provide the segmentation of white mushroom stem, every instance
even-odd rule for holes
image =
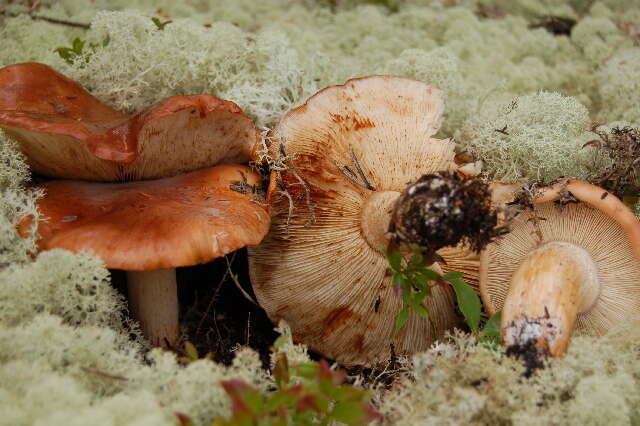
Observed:
[[[581,247],[567,242],[549,242],[528,254],[513,276],[502,314],[502,332],[503,344],[514,351],[525,350],[534,346],[539,354],[546,354],[556,357],[562,357],[566,351],[578,314],[588,311],[595,303],[600,293],[600,285],[597,274],[597,265],[589,253]]]
[[[151,271],[127,271],[127,281],[129,301],[129,305],[135,318],[139,321],[144,334],[153,346],[165,347],[174,345],[178,339],[179,335],[178,308],[176,273],[176,269],[163,269]]]

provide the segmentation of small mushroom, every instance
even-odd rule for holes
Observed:
[[[222,165],[216,167],[160,180],[125,183],[90,183],[78,181],[54,181],[41,185],[47,194],[38,203],[38,208],[47,220],[38,223],[39,250],[61,248],[75,252],[90,251],[102,258],[108,268],[127,270],[130,305],[145,334],[154,345],[174,344],[178,336],[178,310],[175,268],[205,263],[248,245],[258,244],[267,233],[271,221],[264,206],[260,188],[261,177],[246,166]],[[29,219],[24,219],[22,226],[27,226]]]
[[[389,226],[394,206],[407,184],[425,174],[455,169],[453,142],[432,137],[438,131],[444,107],[441,90],[414,80],[390,76],[373,76],[349,80],[346,84],[327,88],[314,95],[303,105],[287,113],[272,132],[268,152],[256,153],[268,157],[272,170],[269,194],[273,225],[265,242],[249,250],[250,277],[257,299],[274,323],[284,318],[290,325],[295,339],[306,344],[311,348],[346,365],[365,365],[388,359],[393,353],[406,354],[425,349],[446,330],[460,323],[455,311],[453,293],[449,287],[435,286],[426,303],[431,322],[412,314],[404,329],[395,328],[395,320],[402,306],[387,273],[388,264],[384,253],[390,242]],[[437,252],[448,262],[432,265],[437,270],[464,270],[466,278],[477,281],[479,256],[469,250],[451,248]]]
[[[622,322],[630,315],[640,311],[640,222],[620,200],[602,188],[578,180],[564,179],[553,185],[539,189],[533,193],[533,208],[520,213],[510,224],[511,232],[488,246],[481,256],[481,273],[480,288],[483,301],[490,314],[502,310],[502,339],[509,352],[527,359],[533,366],[540,365],[539,359],[543,354],[561,358],[566,350],[573,330],[601,335]]]
[[[236,104],[210,95],[177,96],[166,99],[144,111],[132,116],[121,113],[102,103],[76,83],[43,64],[35,63],[23,63],[0,68],[0,128],[18,142],[31,167],[35,172],[51,177],[106,181],[153,179],[170,176],[222,163],[247,163],[250,151],[258,136],[253,120],[244,114]]]

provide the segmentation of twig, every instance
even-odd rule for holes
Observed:
[[[354,183],[365,188],[369,190],[375,191],[376,189],[369,183],[351,146],[350,145],[349,150],[350,155],[356,169],[358,176],[347,166],[343,166],[334,160],[335,166],[350,180]]]
[[[246,338],[245,345],[247,346],[249,345],[250,333],[250,323],[251,311],[248,311],[247,325],[246,332]]]
[[[82,371],[93,374],[103,377],[115,380],[127,381],[130,380],[126,377],[118,375],[114,375],[109,373],[104,372],[100,370],[84,367],[80,367]]]
[[[349,151],[350,155],[358,173],[364,184],[365,188],[374,191],[376,190],[369,182],[366,177],[354,152],[351,145],[349,147]]]
[[[35,20],[42,20],[50,23],[70,26],[73,27],[86,29],[90,29],[90,24],[86,24],[64,20],[57,19],[53,18],[51,18],[35,15],[30,15],[31,18]]]
[[[223,276],[217,285],[213,295],[212,296],[205,311],[203,316],[202,316],[196,329],[196,335],[199,334],[201,328],[217,297],[222,285],[226,279],[230,272],[229,265],[234,261],[237,252],[233,252],[231,258],[231,262],[227,261],[228,266]]]
[[[4,11],[0,12],[3,16],[12,17],[17,17],[24,14],[28,16],[34,20],[40,20],[45,21],[50,23],[64,25],[72,27],[86,29],[90,29],[90,24],[87,24],[59,19],[46,17],[45,16],[35,15],[31,11],[27,13],[11,14]]]
[[[255,305],[259,306],[255,300],[243,289],[236,275],[231,272],[230,271],[230,267],[231,265],[228,259],[229,258],[224,257],[227,263],[227,270],[229,273],[229,275],[237,287],[241,292],[245,298]]]

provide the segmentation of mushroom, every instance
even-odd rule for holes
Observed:
[[[90,251],[102,258],[108,268],[127,270],[130,305],[145,334],[154,345],[174,344],[178,336],[178,309],[175,268],[205,263],[248,245],[258,244],[269,229],[270,219],[263,202],[260,176],[245,165],[222,165],[216,167],[160,180],[125,183],[92,183],[77,181],[54,181],[41,185],[47,194],[38,203],[39,210],[49,220],[38,222],[39,250],[61,248],[75,252]],[[28,226],[30,220],[25,218],[20,227]]]
[[[510,224],[511,232],[501,239],[489,245],[481,255],[480,284],[481,295],[486,308],[490,314],[502,310],[502,339],[509,352],[522,357],[539,367],[541,354],[562,357],[566,350],[573,330],[601,335],[622,322],[631,314],[640,310],[640,222],[620,200],[606,190],[582,181],[563,179],[552,185],[536,190],[533,195],[533,208],[520,213]]]
[[[287,113],[272,132],[268,149],[255,155],[267,159],[273,171],[268,196],[272,212],[273,225],[264,243],[249,249],[250,278],[258,301],[274,322],[284,319],[291,325],[294,338],[313,349],[346,365],[366,365],[387,359],[394,353],[406,354],[425,349],[439,336],[460,322],[455,312],[453,293],[449,287],[436,286],[426,302],[431,322],[412,314],[404,328],[396,329],[395,319],[402,307],[402,299],[395,294],[384,253],[390,242],[389,224],[395,204],[408,183],[427,173],[454,169],[454,145],[451,141],[433,138],[440,124],[444,106],[441,90],[414,80],[390,76],[372,76],[350,80],[343,85],[326,88],[313,96],[303,105]],[[464,269],[466,278],[477,281],[479,256],[471,251],[453,248],[437,252],[448,262],[431,266],[438,271]]]
[[[51,177],[107,181],[152,179],[170,176],[222,163],[247,163],[250,151],[258,136],[253,120],[244,114],[236,104],[210,95],[177,96],[166,99],[144,111],[132,116],[121,113],[102,103],[76,83],[43,64],[35,63],[23,63],[0,68],[0,128],[18,142],[30,165],[35,172]]]

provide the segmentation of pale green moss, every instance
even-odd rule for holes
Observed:
[[[381,409],[388,417],[388,424],[401,425],[432,424],[469,424],[476,425],[499,424],[536,425],[597,424],[631,425],[640,422],[640,367],[637,356],[640,346],[636,326],[627,327],[604,338],[574,337],[565,358],[550,360],[546,368],[538,371],[530,378],[523,377],[524,367],[520,362],[476,343],[474,339],[460,334],[453,336],[452,343],[438,343],[431,350],[414,356],[412,370],[408,377],[384,396]]]
[[[2,40],[2,48],[0,56],[0,66],[23,62],[42,62],[52,64],[61,64],[61,60],[54,49],[58,47],[69,46],[72,39],[77,36],[82,36],[82,30],[74,29],[60,25],[56,25],[42,21],[34,21],[24,14],[10,19],[5,19],[0,26],[0,40]]]
[[[633,44],[630,38],[619,29],[614,22],[606,18],[595,18],[587,17],[578,22],[573,29],[571,33],[571,39],[582,51],[586,59],[596,65],[598,65],[613,55],[619,49],[625,47],[631,47]]]
[[[584,179],[590,174],[587,166],[591,163],[592,148],[583,148],[583,144],[594,136],[588,130],[590,121],[586,108],[573,98],[563,96],[557,93],[541,92],[533,95],[516,97],[496,110],[478,113],[478,116],[468,121],[458,134],[458,143],[476,158],[482,160],[484,165],[483,172],[489,178],[502,181],[514,181],[525,180],[531,182],[547,183],[561,176]]]
[[[597,74],[602,107],[599,116],[606,121],[615,121],[622,120],[634,123],[640,123],[640,48],[634,47],[622,51],[607,61]]]
[[[65,424],[102,424],[129,425],[139,421],[143,424],[175,425],[174,411],[189,413],[198,424],[207,424],[216,417],[229,415],[230,403],[220,384],[220,380],[241,379],[263,391],[274,384],[261,368],[258,354],[247,350],[239,350],[232,366],[226,367],[207,360],[196,361],[185,367],[178,364],[173,354],[157,350],[148,355],[149,364],[143,361],[139,344],[130,341],[127,335],[108,328],[87,326],[75,327],[63,324],[59,317],[41,314],[12,328],[0,323],[0,410],[8,415],[0,417],[0,425]],[[47,392],[54,393],[47,399]]]
[[[564,0],[487,0],[482,2],[487,5],[491,5],[499,9],[502,13],[506,13],[524,16],[530,20],[535,22],[539,18],[547,16],[555,16],[569,18],[575,18],[578,16],[571,3],[580,3],[580,0],[575,0],[571,2]]]
[[[30,255],[35,252],[37,236],[35,232],[39,214],[36,208],[36,200],[43,194],[39,191],[26,191],[18,189],[7,189],[0,192],[0,269],[16,262],[24,262],[28,260]],[[30,225],[26,226],[23,230],[25,234],[22,237],[18,234],[17,227],[23,217],[31,217],[34,219]]]
[[[447,48],[441,47],[427,52],[420,49],[409,49],[402,52],[397,58],[387,62],[380,72],[384,73],[409,77],[426,82],[445,91],[446,99],[446,108],[442,131],[446,135],[451,134],[472,114],[472,108],[468,98],[469,94],[472,89],[464,85],[463,79],[459,67],[459,59]]]
[[[448,95],[442,136],[456,135],[460,146],[484,159],[486,175],[503,179],[550,180],[562,174],[584,178],[589,152],[580,145],[594,136],[587,132],[591,119],[639,123],[640,53],[632,44],[640,9],[621,1],[486,0],[481,3],[507,15],[495,20],[478,15],[478,1],[389,0],[378,6],[367,0],[305,0],[294,4],[289,0],[240,0],[232,2],[189,0],[43,0],[37,14],[92,25],[89,31],[27,18],[0,16],[0,65],[28,61],[46,62],[75,79],[108,104],[127,111],[138,111],[170,95],[207,92],[235,101],[263,126],[273,126],[283,113],[319,89],[356,77],[379,72],[400,74],[443,87]],[[108,274],[96,258],[57,251],[30,258],[35,246],[34,236],[22,240],[15,230],[19,219],[32,214],[37,222],[36,194],[25,191],[26,165],[13,144],[0,137],[0,299],[0,425],[176,425],[174,410],[188,413],[201,425],[228,413],[229,401],[217,382],[239,377],[263,390],[272,385],[254,353],[240,350],[235,365],[227,368],[202,360],[182,368],[172,355],[154,351],[144,361],[142,345],[127,336],[135,327],[123,321],[123,300],[109,285]],[[599,343],[587,338],[575,339],[568,356],[527,382],[521,378],[521,365],[459,337],[415,358],[413,378],[386,395],[381,408],[398,424],[438,423],[545,424],[564,423],[638,423],[638,347],[609,337]],[[73,66],[66,63],[53,50],[70,45],[75,37],[99,44],[109,35],[110,43],[92,50]],[[528,27],[547,14],[578,19],[571,37],[555,36],[545,30]],[[286,342],[282,349],[292,361],[307,360],[305,349],[292,344],[285,327]],[[151,22],[151,16],[174,20],[161,31]],[[8,14],[27,10],[13,3]]]
[[[30,178],[30,171],[24,157],[20,152],[16,143],[9,139],[0,129],[0,191],[11,189],[15,190],[23,186]]]
[[[97,97],[119,109],[130,111],[139,110],[162,98],[177,94],[210,93],[235,101],[248,112],[259,119],[259,124],[273,124],[289,108],[318,89],[310,75],[306,74],[295,50],[287,47],[288,39],[283,33],[269,31],[252,36],[229,24],[216,22],[209,28],[186,21],[175,21],[160,31],[149,17],[135,12],[102,12],[97,14],[92,24],[91,39],[97,42],[109,37],[109,44],[90,52],[73,66],[61,66],[70,76],[84,83]]]
[[[240,1],[229,4],[194,2],[93,2],[91,8],[74,0],[62,0],[39,12],[61,19],[92,20],[91,30],[79,33],[90,42],[98,43],[109,35],[112,41],[106,48],[99,47],[87,60],[70,67],[54,54],[53,48],[70,44],[78,29],[64,29],[43,22],[31,23],[23,18],[9,18],[5,38],[8,48],[5,61],[32,60],[37,57],[77,79],[99,97],[115,107],[129,111],[142,109],[166,96],[207,91],[234,100],[258,119],[260,125],[273,125],[285,110],[301,102],[314,91],[330,85],[343,83],[348,78],[381,72],[395,72],[452,85],[449,89],[451,103],[442,133],[448,137],[473,111],[482,97],[498,87],[517,95],[541,89],[563,91],[590,106],[597,96],[588,59],[578,46],[565,37],[555,37],[543,29],[530,30],[527,19],[511,15],[498,19],[481,19],[471,3],[456,7],[445,7],[418,2],[393,2],[393,13],[386,7],[347,1],[323,9],[311,1],[293,5],[283,0],[263,2]],[[162,19],[170,18],[175,21],[159,31],[149,19],[154,14]],[[50,38],[50,34],[67,35],[66,44],[56,37]],[[22,44],[26,27],[29,33],[28,46]],[[526,10],[529,0],[516,7]],[[454,86],[460,90],[460,96],[455,95]],[[465,86],[455,80],[460,76]],[[103,12],[101,8],[120,12]]]
[[[121,329],[123,322],[122,311],[127,308],[124,300],[109,283],[109,273],[100,259],[87,254],[76,255],[65,250],[52,250],[41,253],[34,262],[24,264],[14,264],[0,270],[0,281],[5,283],[0,289],[0,322],[8,326],[14,326],[40,313],[47,313],[61,317],[65,323],[72,325],[103,326]],[[17,299],[23,302],[18,304],[9,302]]]
[[[293,343],[293,336],[289,325],[285,321],[281,320],[278,326],[275,330],[281,335],[278,339],[278,346],[273,353],[271,357],[272,365],[274,365],[277,360],[279,354],[285,354],[290,365],[302,364],[310,361],[306,346]]]
[[[37,220],[39,216],[35,202],[43,194],[39,191],[24,190],[24,186],[30,178],[30,173],[24,157],[17,149],[17,145],[9,139],[0,130],[0,269],[15,262],[23,262],[28,260],[30,255],[35,251],[36,243],[36,237],[35,233]],[[25,235],[20,236],[17,231],[17,225],[24,216],[31,216],[35,219],[30,226],[24,228]]]

